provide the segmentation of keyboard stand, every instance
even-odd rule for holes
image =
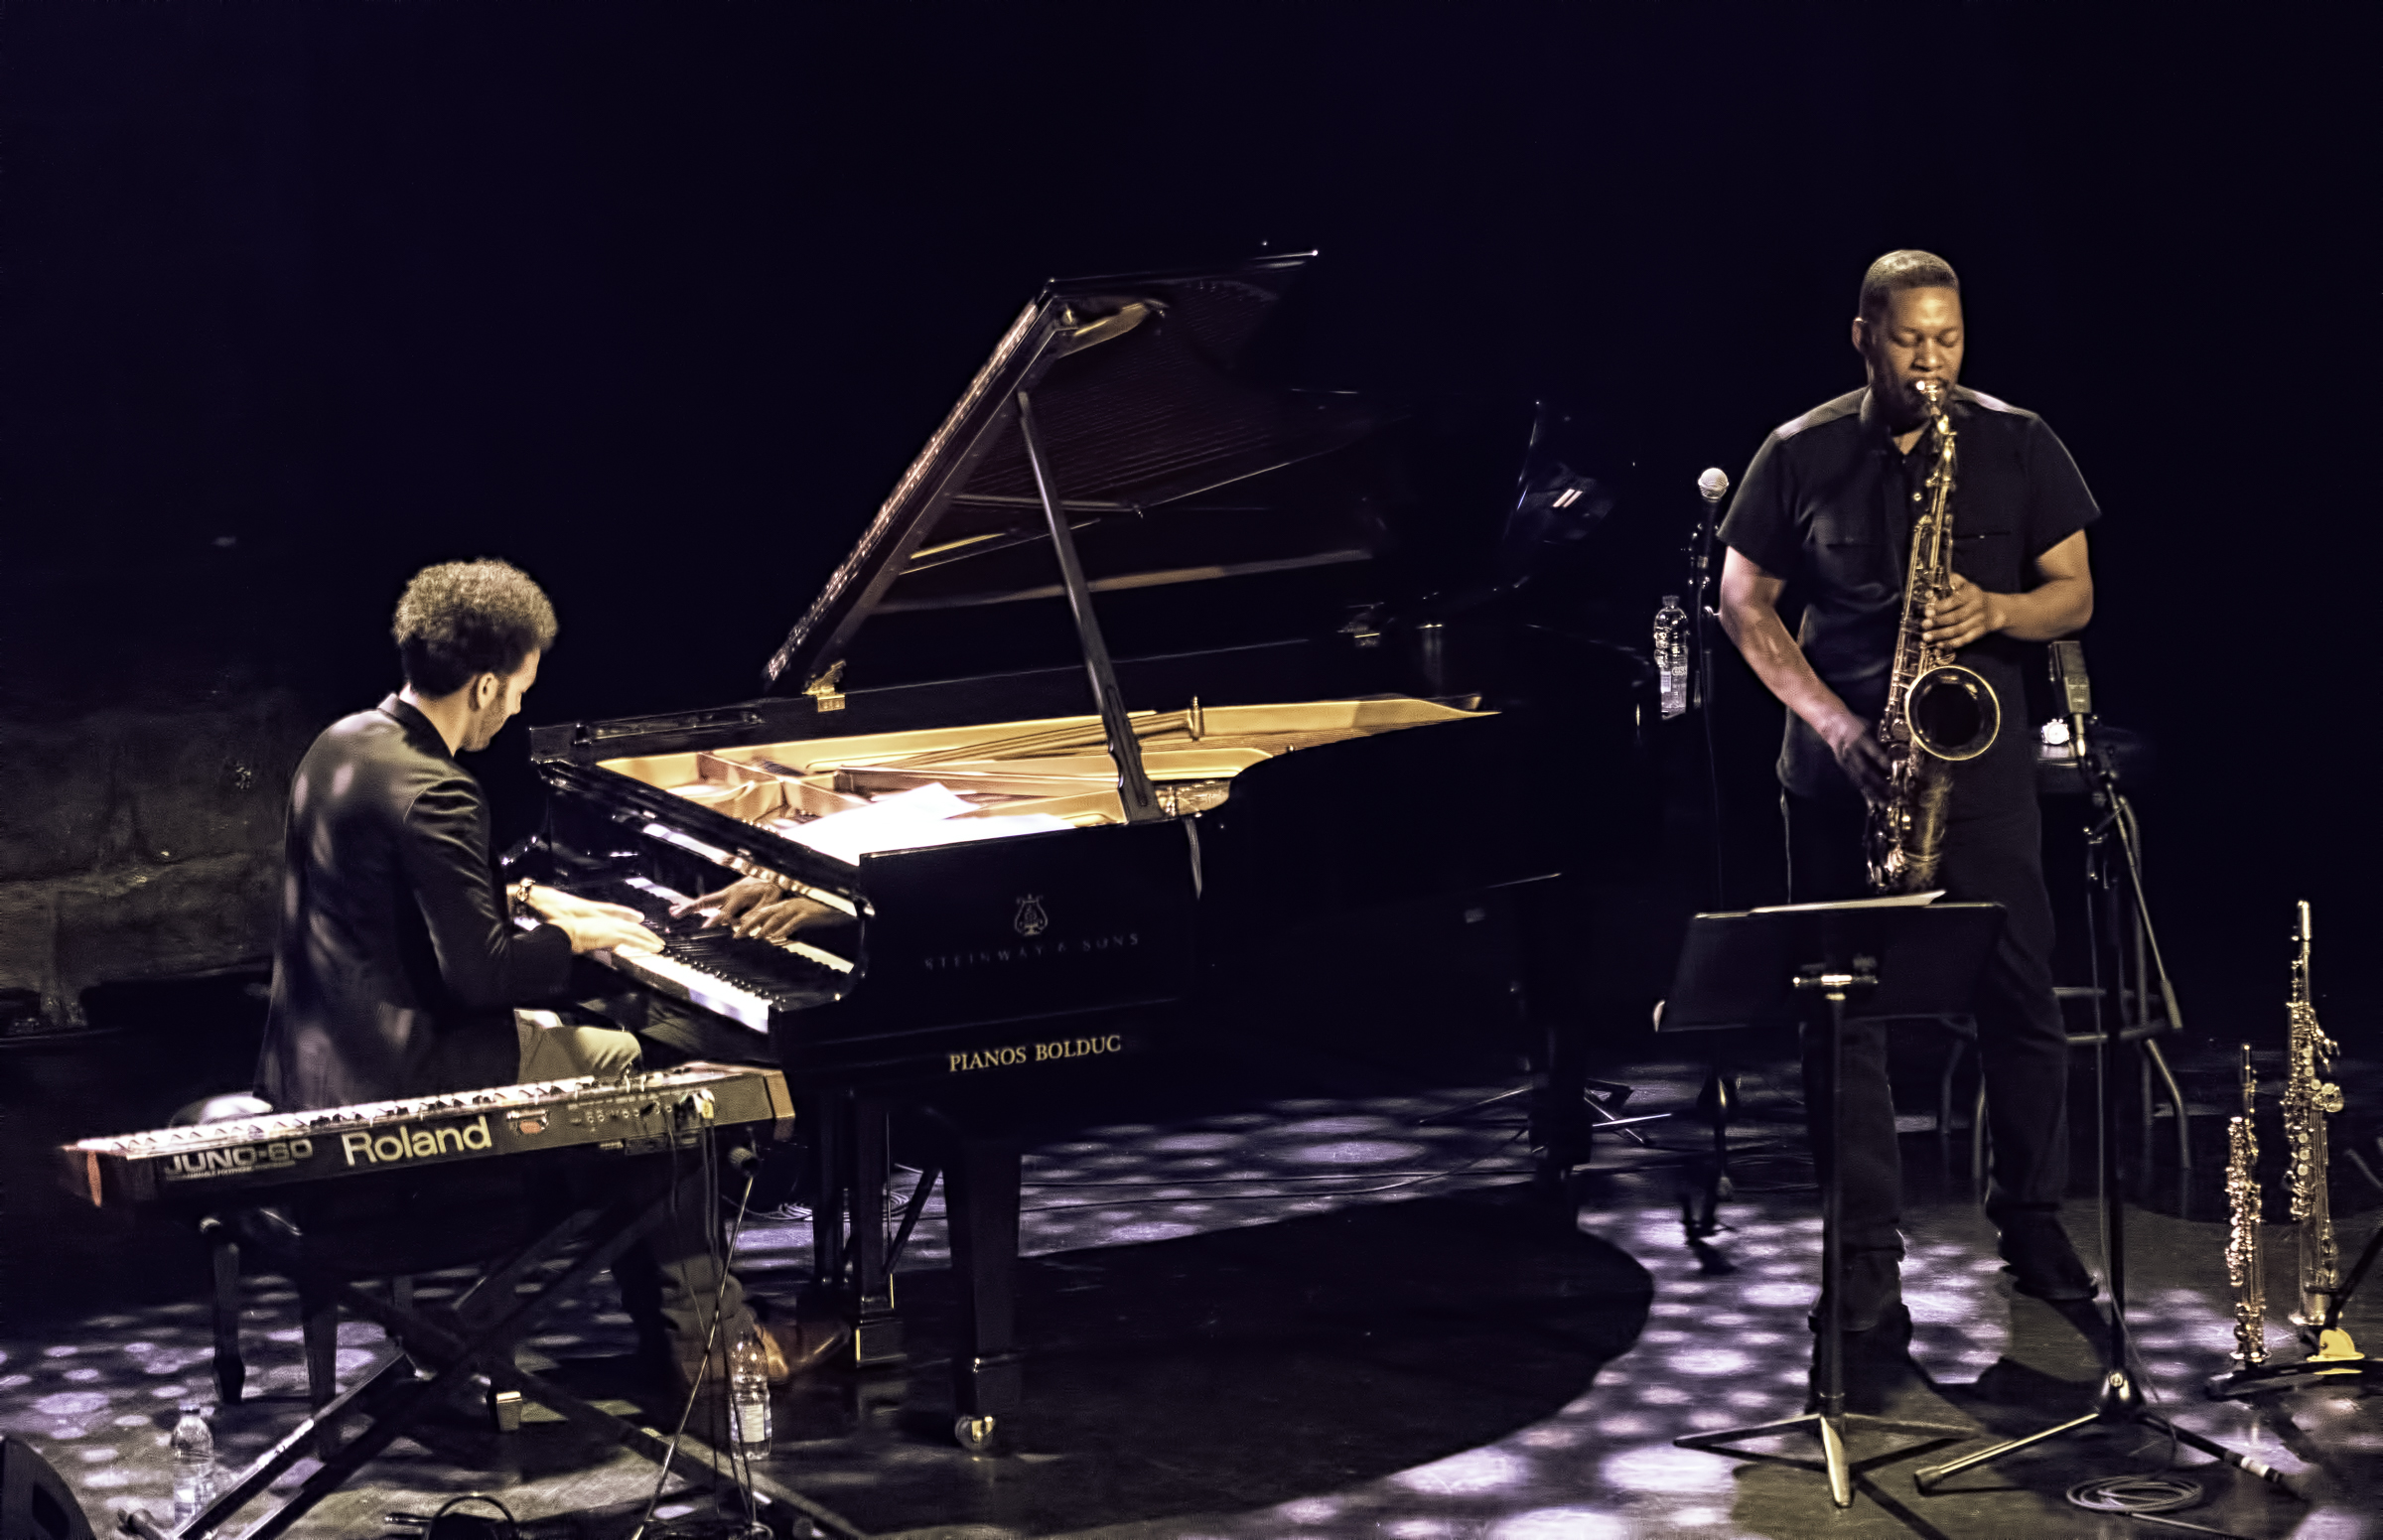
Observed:
[[[625,1197],[602,1209],[578,1209],[483,1276],[454,1306],[452,1327],[368,1293],[350,1280],[329,1278],[267,1245],[262,1248],[276,1264],[315,1283],[341,1304],[385,1327],[397,1346],[229,1480],[210,1503],[175,1528],[136,1508],[123,1516],[123,1529],[146,1540],[200,1540],[214,1534],[301,1459],[322,1449],[322,1466],[243,1533],[243,1540],[273,1540],[476,1374],[646,1459],[690,1473],[709,1471],[717,1484],[734,1484],[727,1458],[689,1436],[672,1441],[598,1408],[512,1361],[514,1346],[554,1309],[615,1260],[666,1208],[667,1191],[653,1199]],[[847,1521],[746,1465],[742,1470],[759,1518],[778,1534],[798,1512],[826,1531],[857,1538],[861,1532]],[[515,1292],[536,1269],[578,1239],[588,1248],[568,1269],[532,1296]],[[339,1424],[356,1414],[370,1418],[352,1437],[339,1441]],[[415,1362],[438,1366],[428,1379],[415,1377]]]

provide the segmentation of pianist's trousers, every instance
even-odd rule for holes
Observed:
[[[706,1384],[724,1388],[726,1352],[754,1324],[739,1280],[722,1264],[724,1239],[716,1190],[707,1179],[700,1149],[679,1152],[676,1159],[655,1156],[635,1161],[631,1180],[639,1195],[663,1200],[662,1214],[613,1265],[626,1310],[647,1346],[658,1346],[690,1381],[702,1359],[717,1307],[720,1330],[710,1335],[712,1360]],[[602,1201],[620,1194],[618,1173],[597,1177],[604,1190],[587,1194]]]
[[[1955,797],[1939,878],[1950,900],[2001,904],[2007,918],[1973,1004],[1993,1143],[1987,1211],[2000,1227],[2027,1213],[2056,1213],[2066,1181],[2066,1077],[2069,1053],[2049,970],[2054,921],[2041,873],[2039,811],[2030,788],[2028,795],[1995,797],[1984,807]],[[1832,1098],[1824,1033],[1806,1033],[1804,1078],[1811,1143],[1823,1182],[1834,1168],[1841,1173],[1843,1238],[1847,1251],[1877,1250],[1899,1256],[1900,1169],[1888,1067],[1888,1024],[1855,1022],[1845,1028],[1845,1083]],[[1792,896],[1799,903],[1866,897],[1863,804],[1783,794]]]
[[[625,1181],[619,1168],[601,1168],[580,1177],[575,1197],[597,1207],[629,1192],[663,1205],[661,1214],[613,1265],[626,1308],[647,1348],[664,1352],[691,1381],[710,1339],[713,1365],[706,1383],[725,1384],[725,1353],[754,1323],[738,1279],[720,1263],[720,1205],[699,1149],[632,1161]],[[612,1079],[640,1062],[638,1041],[628,1032],[562,1022],[547,1012],[517,1012],[521,1046],[520,1078],[525,1081],[591,1074]],[[721,1321],[718,1333],[711,1332],[715,1308]]]

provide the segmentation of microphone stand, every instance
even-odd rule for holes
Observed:
[[[1726,472],[1711,467],[1700,476],[1697,486],[1702,504],[1692,548],[1691,590],[1694,618],[1691,706],[1700,708],[1714,866],[1713,906],[1717,910],[1727,909],[1726,864],[1711,675],[1709,626],[1714,616],[1709,600],[1718,508],[1732,486]],[[1729,1170],[1729,1129],[1739,1102],[1739,1081],[1717,1041],[1696,1106],[1711,1128],[1711,1146],[1701,1190],[1681,1193],[1683,1227],[1692,1244],[1720,1232],[1719,1204],[1735,1192]]]
[[[2173,996],[2145,908],[2133,810],[2121,788],[2116,769],[2096,737],[2078,662],[2079,678],[2062,680],[2070,686],[2070,722],[2076,753],[2093,788],[2095,820],[2088,830],[2088,910],[2095,1030],[2099,1163],[2099,1214],[2109,1293],[2103,1375],[2090,1407],[2080,1415],[1954,1461],[1914,1470],[1914,1484],[1921,1494],[1933,1493],[1946,1478],[2055,1438],[2101,1425],[2132,1425],[2148,1428],[2308,1500],[2300,1479],[2153,1412],[2135,1370],[2137,1362],[2125,1308],[2125,1219],[2120,1186],[2117,1075],[2120,1033],[2104,1018],[2101,988],[2102,903],[2109,902],[2114,876],[2108,850],[2114,832],[2151,948],[2171,1023],[2176,1021]]]
[[[1716,910],[1727,909],[1722,803],[1715,737],[1708,624],[1713,617],[1710,598],[1717,509],[1731,487],[1728,476],[1717,468],[1706,470],[1697,482],[1702,504],[1694,546],[1692,578],[1694,633],[1690,706],[1703,712],[1702,728],[1711,817],[1715,884],[1713,902]]]

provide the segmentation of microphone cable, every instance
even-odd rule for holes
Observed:
[[[720,1207],[716,1133],[707,1130],[700,1155],[708,1254],[716,1274],[703,1349],[646,1504],[630,1540],[645,1540],[687,1426],[712,1365],[714,1347],[720,1337],[721,1312],[734,1256],[740,1242],[758,1167],[747,1170],[745,1186],[725,1248],[721,1244],[716,1216]],[[748,1516],[754,1511],[750,1462],[738,1453],[734,1436],[734,1386],[729,1387],[731,1425],[728,1454],[730,1478],[744,1499]],[[669,1157],[670,1202],[676,1207],[679,1170],[678,1148],[674,1139]],[[752,1518],[745,1527],[744,1534],[768,1536],[768,1526]]]

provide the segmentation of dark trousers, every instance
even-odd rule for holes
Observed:
[[[598,1201],[621,1194],[626,1182],[639,1198],[662,1200],[663,1212],[613,1264],[625,1307],[648,1346],[657,1346],[691,1378],[711,1341],[713,1385],[725,1384],[725,1354],[752,1326],[753,1318],[737,1278],[718,1263],[723,1241],[721,1208],[702,1173],[701,1152],[687,1149],[674,1160],[647,1156],[630,1164],[634,1170],[608,1174],[602,1190],[581,1193],[583,1200]],[[733,1192],[741,1181],[724,1168],[720,1182]],[[715,1303],[720,1317],[718,1331],[712,1331]]]
[[[2066,1183],[2065,1091],[2068,1050],[2049,969],[2054,924],[2041,871],[2039,810],[2031,795],[1997,797],[1984,807],[1955,798],[1939,878],[1950,900],[1999,903],[2006,910],[2005,926],[1973,1004],[1993,1141],[1987,1212],[2002,1226],[2021,1213],[2056,1211]],[[1888,1024],[1855,1022],[1846,1027],[1844,1085],[1831,1088],[1822,1034],[1806,1033],[1803,1069],[1811,1143],[1823,1182],[1834,1168],[1841,1172],[1844,1245],[1850,1250],[1899,1251],[1900,1169],[1888,1067]],[[1821,902],[1866,896],[1863,804],[1782,794],[1794,901]]]
[[[581,1175],[574,1196],[595,1207],[623,1194],[662,1203],[662,1212],[613,1264],[625,1306],[647,1349],[662,1351],[691,1377],[711,1343],[714,1384],[725,1383],[725,1354],[754,1324],[738,1278],[721,1265],[723,1213],[699,1149],[654,1156]],[[519,1024],[521,1080],[591,1074],[607,1079],[649,1058],[629,1031],[548,1017]],[[724,1171],[717,1180],[733,1193],[739,1185]],[[597,1013],[608,1021],[622,1015],[618,1008]],[[712,1330],[716,1302],[719,1330]],[[615,1006],[601,1000],[590,1007]]]

